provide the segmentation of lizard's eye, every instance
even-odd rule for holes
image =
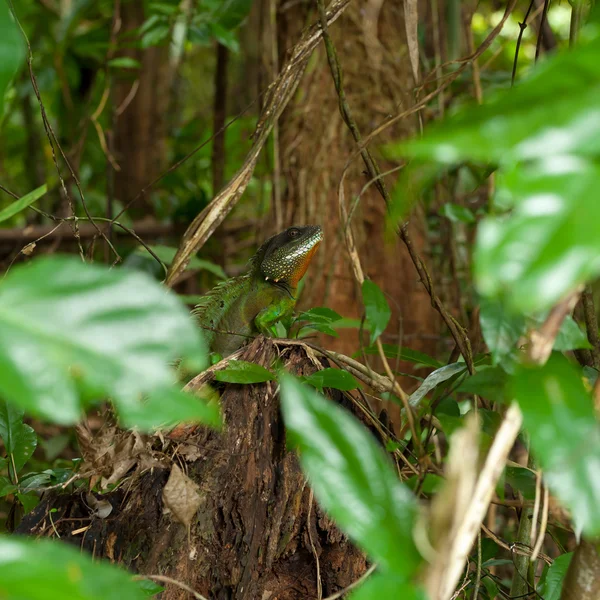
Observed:
[[[294,238],[298,236],[299,234],[299,230],[295,229],[291,229],[289,232],[289,236],[292,238]]]

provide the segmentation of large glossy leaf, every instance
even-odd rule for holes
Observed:
[[[476,245],[474,270],[477,284],[482,294],[501,298],[507,309],[524,313],[547,309],[578,284],[600,273],[600,238],[597,234],[596,223],[600,222],[600,204],[596,198],[600,172],[600,165],[575,157],[554,157],[528,166],[522,166],[512,171],[510,179],[505,178],[505,185],[515,197],[515,208],[510,217],[490,217],[480,224]]]
[[[146,595],[128,573],[105,562],[94,562],[91,557],[81,553],[75,548],[63,542],[47,540],[34,540],[17,537],[0,536],[0,597],[6,600],[95,600],[142,600]]]
[[[0,118],[2,117],[4,106],[4,95],[11,81],[15,75],[24,58],[25,54],[23,40],[15,22],[10,13],[8,2],[2,2],[0,5]]]
[[[0,284],[0,393],[12,402],[33,413],[60,423],[74,422],[79,418],[83,399],[112,398],[118,408],[139,403],[143,394],[168,387],[174,382],[174,373],[168,362],[183,357],[205,360],[206,354],[199,331],[194,326],[185,308],[173,294],[143,274],[84,264],[77,258],[56,257],[38,260],[12,270]],[[170,410],[166,403],[160,413],[155,415],[157,425],[164,421]],[[198,419],[206,412],[198,408]]]
[[[555,154],[596,154],[600,148],[600,111],[597,100],[600,93],[600,39],[595,39],[586,45],[582,45],[570,51],[560,53],[536,67],[529,78],[511,89],[495,93],[481,106],[469,105],[453,117],[437,126],[429,128],[425,136],[397,144],[391,149],[396,155],[431,159],[439,162],[452,164],[467,159],[505,163]]]
[[[364,426],[347,412],[310,388],[288,375],[281,375],[281,402],[289,440],[299,448],[302,466],[320,504],[335,520],[342,530],[346,532],[382,567],[405,579],[413,575],[419,563],[419,556],[414,544],[412,533],[417,508],[414,496],[399,480],[388,458]]]
[[[391,311],[385,296],[379,287],[373,282],[369,280],[364,280],[362,286],[363,301],[365,306],[366,322],[369,326],[370,330],[370,342],[372,345],[386,328],[391,316]]]
[[[543,471],[545,480],[552,492],[570,509],[575,523],[590,535],[598,535],[600,531],[600,440],[600,426],[595,416],[592,398],[586,390],[578,373],[563,356],[555,352],[544,367],[538,369],[521,367],[513,378],[513,393],[523,413],[524,425],[530,436],[533,452]]]
[[[5,451],[8,456],[7,464],[14,481],[16,476],[23,467],[32,455],[37,445],[37,437],[34,430],[28,425],[23,422],[23,411],[1,399],[0,400],[0,437],[3,442]]]
[[[32,204],[44,195],[47,191],[47,186],[44,184],[22,197],[16,200],[0,211],[0,222],[4,221],[10,218]]]

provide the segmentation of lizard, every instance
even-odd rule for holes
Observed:
[[[296,303],[298,283],[304,275],[323,237],[322,228],[316,225],[291,227],[265,241],[250,260],[250,267],[247,273],[221,282],[203,297],[193,312],[208,344],[209,351],[225,357],[239,349],[252,337],[260,333],[269,335],[274,324],[292,314]]]

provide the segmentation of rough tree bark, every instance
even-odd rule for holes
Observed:
[[[323,44],[315,52],[295,99],[283,114],[280,125],[280,146],[281,166],[286,186],[283,197],[285,224],[317,222],[324,227],[325,235],[314,268],[309,269],[303,300],[305,306],[327,305],[347,317],[361,317],[361,301],[344,244],[339,214],[338,187],[346,162],[356,150],[356,143],[339,113],[338,99]],[[412,107],[414,85],[407,48],[402,3],[379,0],[351,3],[342,16],[329,29],[343,71],[345,95],[363,138],[389,116]],[[365,274],[379,285],[386,294],[393,313],[384,341],[404,345],[427,352],[436,353],[441,320],[434,310],[405,247],[397,238],[385,239],[385,202],[372,185],[363,195],[352,225]],[[298,36],[304,23],[318,20],[317,1],[293,4],[280,0],[277,20],[279,47],[284,52]],[[353,202],[369,179],[359,156],[353,163],[345,182],[346,202]],[[402,121],[379,136],[369,147],[376,154],[381,144],[406,137],[416,131],[417,119],[415,115]],[[425,219],[418,213],[411,216],[410,230],[415,246],[428,263]],[[326,346],[348,354],[358,350],[357,330],[348,329],[340,332],[339,340],[327,339]],[[382,172],[394,166],[377,156]],[[386,179],[388,186],[392,186],[395,174]],[[411,366],[402,364],[402,370],[410,370]]]
[[[133,77],[124,70],[117,70],[114,82],[114,105],[117,111],[114,136],[115,158],[120,168],[115,177],[115,197],[124,204],[131,200],[166,167],[169,105],[173,80],[173,72],[169,63],[169,50],[167,44],[145,49],[129,49],[122,54],[132,58],[142,65]],[[127,0],[122,3],[121,10],[122,25],[120,35],[130,34],[144,23],[144,3],[133,0]],[[135,216],[143,216],[154,213],[151,204],[143,197],[129,211]]]
[[[317,555],[324,598],[356,581],[367,567],[364,555],[347,540],[313,501],[294,452],[287,449],[275,382],[249,386],[228,385],[222,390],[221,404],[225,425],[221,433],[202,428],[184,440],[151,438],[110,430],[87,447],[97,454],[93,463],[107,477],[123,481],[118,489],[100,497],[113,505],[111,515],[101,520],[90,507],[96,502],[82,493],[47,497],[22,523],[19,531],[37,535],[53,536],[58,531],[62,539],[140,574],[162,574],[187,584],[211,600],[303,600],[317,598]],[[172,470],[180,468],[196,483],[196,507],[189,530],[170,514],[165,514],[163,493]],[[293,373],[309,374],[317,368],[297,346],[278,351],[273,342],[259,337],[246,349],[243,358],[269,367],[279,355]],[[182,600],[190,594],[168,583],[161,600]],[[352,404],[339,395],[337,399],[352,411]],[[129,468],[129,476],[119,474]]]

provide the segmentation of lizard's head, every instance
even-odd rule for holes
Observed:
[[[291,227],[267,240],[258,251],[255,258],[255,267],[259,268],[262,275],[265,279],[278,283],[283,283],[295,288],[300,280],[304,275],[313,256],[323,236],[321,226],[297,226]]]

